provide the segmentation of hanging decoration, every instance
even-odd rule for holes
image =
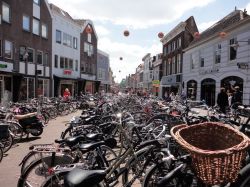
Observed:
[[[128,30],[125,30],[124,32],[124,36],[126,36],[126,37],[130,35],[128,34],[130,34]]]
[[[220,32],[219,35],[221,38],[225,38],[227,34],[226,32]]]
[[[92,30],[90,26],[87,26],[85,30],[87,31],[85,32],[89,34],[92,33]]]
[[[195,32],[194,34],[194,38],[197,39],[201,38],[200,37],[200,33],[199,32]]]
[[[123,57],[120,57],[120,60],[123,60]]]
[[[122,70],[119,70],[119,74],[121,71]]]
[[[158,35],[159,38],[163,38],[164,37],[164,33],[163,32],[159,32]]]

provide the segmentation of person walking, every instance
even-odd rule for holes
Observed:
[[[70,96],[71,96],[71,94],[68,88],[66,88],[63,94],[63,97],[65,101],[68,101]]]
[[[217,103],[220,108],[221,112],[226,113],[226,108],[228,105],[228,96],[225,91],[225,88],[222,87],[220,93],[218,93],[217,99]]]

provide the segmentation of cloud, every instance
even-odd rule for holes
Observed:
[[[128,75],[131,74],[135,73],[136,68],[139,64],[143,63],[142,61],[142,57],[146,55],[147,53],[151,53],[151,57],[152,56],[161,52],[162,50],[162,45],[159,41],[154,43],[149,47],[144,47],[137,45],[133,44],[129,44],[118,42],[114,42],[110,40],[110,39],[105,37],[98,40],[98,48],[107,53],[110,55],[110,65],[116,77],[115,81],[119,82]],[[123,60],[120,60],[120,57],[123,57]]]
[[[105,36],[110,34],[110,31],[106,28],[103,26],[100,25],[96,25],[94,26],[98,36]]]
[[[249,15],[250,13],[250,3],[248,3],[246,7],[246,9]]]
[[[200,24],[198,24],[198,28],[200,33],[202,32],[217,22],[219,20],[214,21],[204,22]]]
[[[75,18],[79,18],[90,19],[94,21],[110,21],[114,24],[118,25],[122,25],[129,28],[139,29],[146,28],[157,25],[169,23],[174,21],[181,17],[184,13],[194,8],[203,7],[216,0],[213,0],[174,0],[176,1],[168,0],[160,0],[156,1],[148,0],[108,0],[73,0],[69,1],[55,0],[50,0],[48,1],[57,5],[62,8]]]

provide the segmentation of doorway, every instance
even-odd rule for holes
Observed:
[[[201,83],[201,100],[205,100],[206,104],[210,106],[214,106],[215,104],[215,97],[216,81],[214,79],[208,78],[206,79],[204,79]]]

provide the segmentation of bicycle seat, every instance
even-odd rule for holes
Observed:
[[[73,187],[71,186],[77,187],[81,187],[85,186],[87,187],[91,187],[99,183],[104,179],[106,175],[105,171],[101,170],[84,170],[77,168],[74,169],[68,173],[64,179],[64,186],[67,187]]]
[[[103,140],[102,136],[103,138],[103,134],[99,133],[98,134],[90,133],[91,134],[87,134],[86,137],[87,139],[92,140],[97,140],[102,138]]]
[[[18,120],[26,119],[27,118],[32,117],[38,114],[36,113],[38,112],[33,112],[35,113],[31,113],[22,115],[15,115],[14,118]]]
[[[103,141],[99,141],[101,142],[89,143],[85,144],[81,144],[79,145],[79,149],[84,152],[88,152],[89,150],[94,149],[102,145],[105,145],[105,142]]]
[[[78,136],[74,137],[69,137],[65,139],[56,139],[55,142],[56,143],[62,144],[60,143],[65,143],[69,146],[73,146],[75,145],[81,141],[85,141],[87,139],[83,136]]]

